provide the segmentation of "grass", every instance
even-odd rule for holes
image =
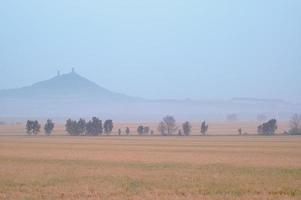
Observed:
[[[228,137],[224,136],[208,137],[94,137],[83,138],[57,136],[49,137],[0,136],[0,199],[117,199],[217,199],[301,199],[301,137],[276,137]]]

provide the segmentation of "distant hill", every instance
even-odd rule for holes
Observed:
[[[290,104],[290,103],[280,99],[268,99],[254,98],[244,97],[241,97],[237,98],[232,98],[233,103],[234,102],[238,102],[253,103],[261,103],[278,104]]]
[[[180,100],[173,99],[167,100],[148,100],[114,92],[100,86],[74,72],[66,74],[59,75],[48,80],[36,83],[30,86],[14,89],[0,91],[0,121],[23,121],[29,118],[40,119],[44,119],[48,118],[64,120],[70,117],[75,118],[97,116],[101,118],[112,118],[116,120],[138,120],[159,120],[165,115],[169,114],[173,115],[180,120],[225,120],[227,115],[236,113],[239,120],[256,120],[258,114],[263,114],[269,117],[274,117],[287,120],[294,112],[301,110],[301,105],[293,104],[279,100],[275,100],[248,98],[236,98],[228,100],[190,100],[192,99]]]
[[[4,90],[0,90],[0,98],[19,99],[41,99],[55,99],[85,99],[101,101],[136,101],[141,99],[139,98],[131,97],[126,95],[113,92],[108,90],[85,78],[74,72],[72,72],[67,74],[59,75],[48,80],[39,82],[29,86],[16,89]]]

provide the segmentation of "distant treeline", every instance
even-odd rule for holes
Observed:
[[[66,120],[65,129],[69,135],[74,136],[92,136],[111,135],[114,127],[113,120],[109,119],[105,120],[104,122],[100,119],[94,116],[91,120],[87,121],[84,119],[74,120],[70,119]],[[192,127],[189,121],[184,122],[179,128],[174,117],[169,115],[164,117],[160,123],[159,123],[156,131],[159,135],[166,136],[177,135],[182,136],[186,136],[190,135],[192,131]],[[278,128],[276,119],[272,119],[256,127],[258,135],[275,135],[275,133]],[[290,128],[288,132],[284,132],[284,134],[295,135],[301,135],[301,115],[295,114],[291,119],[290,124]],[[36,120],[28,120],[26,124],[26,131],[28,135],[36,135],[40,132],[41,124]],[[155,130],[150,129],[149,126],[139,125],[136,130],[137,135],[155,135]],[[48,119],[44,126],[44,131],[46,135],[50,135],[53,131],[55,125],[52,120]],[[204,120],[200,125],[200,135],[206,136],[209,128],[209,126]],[[128,135],[133,134],[129,127],[125,127],[124,133],[121,129],[118,129],[118,135]],[[243,133],[242,128],[238,128],[238,135],[245,135],[249,133]]]

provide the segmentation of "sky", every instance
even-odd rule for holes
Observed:
[[[301,0],[212,0],[208,1],[194,0],[181,1],[177,0],[103,0],[44,0],[10,0],[1,2],[0,11],[0,89],[14,88],[29,85],[55,76],[59,69],[62,73],[70,72],[72,67],[81,75],[110,90],[140,97],[156,99],[160,98],[193,99],[228,99],[234,97],[248,97],[282,99],[295,102],[301,102]]]

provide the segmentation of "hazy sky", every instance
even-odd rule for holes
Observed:
[[[194,0],[135,0],[50,0],[46,1],[36,0],[7,0],[0,3],[0,89],[19,87],[54,76],[59,68],[63,72],[69,72],[73,66],[77,72],[102,86],[111,90],[137,96],[152,98],[221,98],[242,97],[279,98],[301,102],[301,0],[212,0],[208,1]]]

